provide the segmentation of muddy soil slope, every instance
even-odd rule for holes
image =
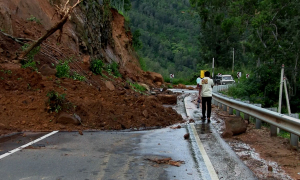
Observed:
[[[60,19],[54,6],[62,7],[60,1],[20,0],[0,0],[0,113],[0,135],[15,131],[81,130],[88,129],[112,130],[129,129],[135,129],[155,127],[162,127],[182,121],[182,117],[170,108],[165,108],[155,95],[137,93],[130,84],[141,83],[150,88],[154,88],[158,85],[164,85],[161,75],[150,72],[143,72],[140,68],[137,58],[133,55],[132,41],[130,32],[124,28],[124,17],[120,15],[113,9],[105,10],[104,6],[98,4],[100,11],[96,13],[94,7],[84,3],[75,8],[72,18],[67,21],[62,30],[62,34],[58,31],[41,44],[40,50],[33,56],[36,63],[37,71],[30,68],[21,68],[21,62],[18,58],[26,46],[39,38]],[[104,63],[116,62],[123,77],[116,78],[111,72],[103,71],[103,75],[94,75],[90,70],[90,61],[95,58],[102,59]],[[69,78],[57,78],[55,68],[59,62],[69,60],[71,71],[85,77],[85,81],[80,81]],[[109,13],[108,18],[103,22],[101,31],[97,27],[103,13]],[[53,109],[52,105],[59,101],[61,102],[60,106]],[[100,16],[87,16],[92,11]],[[57,40],[61,34],[61,41]]]

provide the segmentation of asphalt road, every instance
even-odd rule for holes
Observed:
[[[247,179],[256,179],[252,172],[242,163],[231,149],[219,136],[215,131],[212,124],[204,123],[199,120],[199,116],[201,113],[192,102],[196,92],[184,90],[186,98],[180,97],[178,100],[178,105],[174,108],[186,118],[193,118],[197,122],[190,124],[185,124],[179,129],[166,128],[146,131],[113,131],[83,132],[83,136],[76,132],[54,132],[43,139],[38,138],[45,136],[45,133],[25,133],[26,135],[21,134],[0,138],[0,179],[7,180],[14,180],[18,179],[27,180],[38,180],[42,179],[49,180],[67,179],[74,180],[92,180],[139,179],[155,180],[182,179],[192,180],[203,179],[230,179],[234,180]],[[165,158],[171,158],[175,161],[185,161],[179,167],[166,164],[158,164],[149,160],[162,159]],[[190,133],[190,140],[185,140],[183,136],[187,133]],[[26,147],[18,148],[26,143]],[[27,144],[35,139],[38,141]]]

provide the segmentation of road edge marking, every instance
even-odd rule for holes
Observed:
[[[6,153],[2,155],[0,155],[0,160],[3,159],[3,158],[13,154],[14,153],[19,151],[35,143],[44,139],[57,133],[58,132],[60,131],[54,131],[50,133],[43,136],[39,138],[24,145],[10,151],[9,151]]]
[[[202,143],[201,142],[200,138],[199,138],[196,130],[194,124],[190,124],[190,128],[191,127],[197,144],[201,154],[202,154],[203,159],[205,164],[207,168],[209,173],[212,180],[219,180],[217,173],[216,173],[214,168],[206,152]]]

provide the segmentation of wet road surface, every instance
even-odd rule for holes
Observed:
[[[184,127],[180,129],[174,129],[168,128],[145,131],[121,132],[123,131],[113,132],[104,131],[96,132],[83,132],[83,135],[79,135],[78,132],[59,132],[37,142],[19,151],[4,157],[0,159],[0,169],[1,179],[20,179],[25,180],[46,179],[102,179],[106,180],[115,179],[179,179],[177,180],[185,179],[189,180],[196,179],[256,179],[252,173],[237,157],[227,144],[222,141],[222,140],[214,130],[212,124],[208,124],[199,120],[201,113],[192,102],[195,92],[191,91],[178,99],[178,105],[174,108],[186,118],[192,118],[197,122],[180,126]],[[0,139],[0,155],[3,155],[9,151],[28,142],[46,134],[44,133],[28,133],[24,138],[22,134]],[[165,164],[158,164],[147,159],[161,159],[170,157],[175,161],[185,161],[180,167]],[[187,133],[190,133],[190,140],[185,140],[183,136]]]

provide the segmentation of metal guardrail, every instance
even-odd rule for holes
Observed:
[[[256,118],[261,120],[278,127],[296,135],[300,136],[300,120],[283,114],[278,113],[250,104],[246,103],[226,97],[214,91],[213,95],[213,99],[218,102],[232,108],[242,112]]]
[[[299,139],[300,133],[300,120],[294,117],[278,113],[264,108],[258,107],[258,105],[253,104],[249,104],[249,102],[242,102],[238,100],[234,100],[233,98],[229,98],[219,93],[218,91],[227,90],[230,85],[222,85],[218,86],[214,86],[213,91],[213,103],[217,105],[227,111],[227,107],[229,107],[229,113],[232,114],[234,108],[236,111],[236,115],[240,115],[240,111],[244,113],[244,119],[249,120],[249,116],[256,117],[256,128],[261,128],[261,121],[265,121],[271,125],[270,129],[271,133],[271,137],[277,135],[278,127],[290,133],[290,144],[293,146],[298,146]]]

